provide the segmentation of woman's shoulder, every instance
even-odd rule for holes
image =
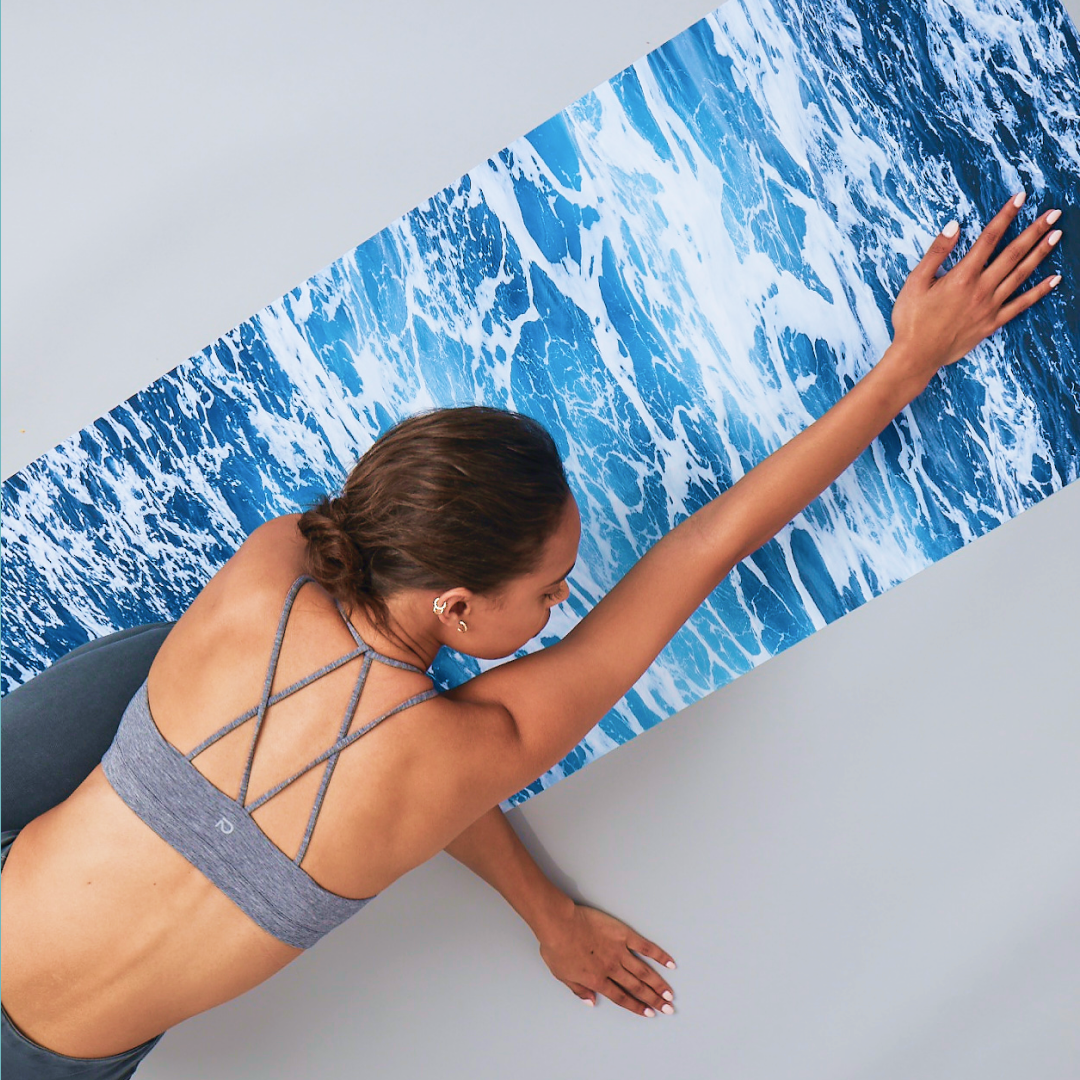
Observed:
[[[256,529],[195,597],[163,644],[150,671],[150,692],[156,721],[176,745],[199,741],[194,726],[189,734],[187,717],[214,715],[219,708],[239,715],[256,698],[263,683],[284,607],[292,584],[305,573],[304,541],[295,526],[296,514],[271,520]],[[306,663],[309,651],[314,670],[336,649],[343,652],[352,643],[329,598],[317,588],[303,590],[294,607],[294,614],[303,611],[301,633],[292,635],[287,662]]]
[[[305,573],[305,542],[296,527],[297,514],[273,519],[258,527],[194,598],[167,639],[161,653],[162,661],[183,660],[185,666],[198,656],[200,663],[211,663],[215,657],[221,660],[265,638],[272,640],[285,599],[293,582]]]
[[[254,530],[204,588],[198,599],[228,597],[231,606],[262,608],[276,599],[279,606],[291,584],[307,572],[306,542],[296,526],[300,515],[294,514],[271,519]]]
[[[229,562],[238,564],[251,573],[271,573],[277,576],[303,573],[307,566],[307,543],[298,528],[300,514],[290,514],[273,518],[258,526],[246,539]]]

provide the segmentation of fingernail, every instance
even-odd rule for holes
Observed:
[[[1062,211],[1059,209],[1055,209],[1048,213],[1045,220],[1047,224],[1053,224],[1061,217]]]
[[[665,966],[669,969],[675,969],[677,964],[672,960],[667,961]]]
[[[590,998],[583,998],[584,1003],[588,1006],[592,1007],[596,1003]]]
[[[1055,288],[1060,283],[1062,279],[1061,275],[1054,275],[1050,280],[1050,287]]]
[[[1055,230],[1047,236],[1048,243],[1051,247],[1057,244],[1063,235],[1061,230]]]
[[[948,238],[954,237],[959,232],[959,223],[955,220],[948,223],[942,230],[942,235]]]
[[[661,1009],[661,1012],[667,1015],[673,1015],[674,1011],[673,1007],[669,1004],[665,1004]]]
[[[669,1002],[673,1001],[673,996],[671,992],[666,989],[661,996],[667,1001]]]
[[[646,1008],[644,1012],[645,1016],[650,1018],[655,1016],[655,1012],[650,1008]]]
[[[1026,199],[1026,192],[1021,191],[1013,198],[1012,203],[1014,207],[1018,208],[1022,207]]]

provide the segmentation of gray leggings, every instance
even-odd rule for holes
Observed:
[[[146,677],[155,656],[173,623],[159,623],[128,629],[88,643],[72,651],[29,682],[4,696],[0,705],[3,744],[0,783],[0,830],[19,830],[36,817],[66,799],[98,764],[112,741],[126,706]]]
[[[68,797],[97,764],[112,741],[126,705],[146,677],[153,659],[173,624],[153,624],[119,632],[75,649],[23,686],[8,693],[0,704],[3,750],[2,754],[0,868],[18,832],[30,821]],[[4,1009],[0,1014],[0,1070],[6,1080],[127,1080],[161,1036],[126,1051],[103,1058],[75,1058],[40,1047],[17,1029]]]

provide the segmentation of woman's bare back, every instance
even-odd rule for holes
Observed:
[[[27,825],[11,849],[3,874],[4,1007],[24,1032],[50,1049],[75,1056],[103,1056],[135,1046],[189,1016],[234,997],[264,980],[301,953],[264,931],[122,802],[98,767],[67,801]],[[347,897],[369,897],[435,853],[498,800],[490,784],[492,756],[508,750],[509,734],[500,710],[435,698],[389,718],[341,754],[301,868],[324,888]],[[261,528],[202,592],[164,642],[149,675],[148,694],[153,719],[166,740],[185,753],[259,700],[285,595],[304,568],[304,547],[293,518],[282,518]],[[294,772],[335,742],[362,661],[357,658],[269,708],[252,766],[249,793],[258,794]],[[273,688],[284,687],[353,650],[354,642],[332,600],[314,582],[301,588],[287,626]],[[253,813],[260,828],[289,857],[297,853],[322,774],[314,769]],[[431,685],[421,674],[374,664],[352,721],[354,729]],[[194,759],[198,770],[229,796],[236,798],[251,738],[251,723],[242,725]]]

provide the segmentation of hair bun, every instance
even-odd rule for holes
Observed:
[[[328,497],[301,515],[298,525],[299,530],[306,540],[311,574],[334,596],[345,597],[363,590],[365,583],[365,562],[362,551],[351,537],[345,523],[347,508],[343,499]]]

